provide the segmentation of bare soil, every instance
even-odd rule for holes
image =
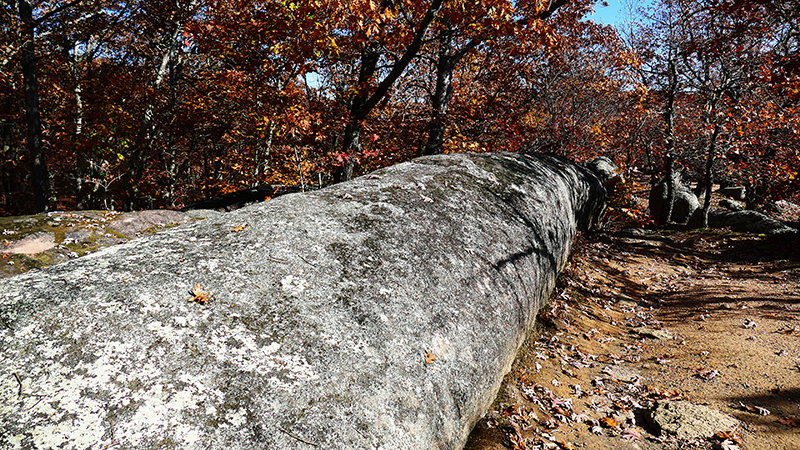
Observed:
[[[800,252],[800,235],[769,237],[718,230],[621,230],[613,223],[609,230],[584,237],[578,244],[548,306],[540,315],[541,326],[527,339],[492,408],[476,427],[467,445],[467,450],[532,449],[765,449],[800,449]],[[664,400],[683,400],[706,406],[738,419],[739,425],[702,438],[680,439],[660,429],[649,420],[653,405]]]

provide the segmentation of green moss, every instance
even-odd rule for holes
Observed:
[[[109,227],[105,227],[104,229],[104,233],[106,234],[110,234],[113,236],[118,238],[127,240],[128,238],[127,236]]]
[[[491,409],[496,410],[500,408],[505,398],[505,392],[503,388],[501,387],[498,392],[491,406]]]

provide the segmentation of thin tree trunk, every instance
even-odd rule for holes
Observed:
[[[256,145],[253,164],[254,168],[253,170],[251,187],[255,187],[260,183],[259,178],[262,174],[266,174],[268,167],[268,162],[272,147],[274,137],[275,125],[275,121],[269,120],[267,127],[268,129],[264,144],[264,150],[261,152],[261,145]]]
[[[664,115],[665,121],[665,132],[667,143],[667,179],[668,187],[667,210],[664,223],[669,224],[672,220],[675,198],[675,180],[674,167],[676,148],[674,133],[675,101],[678,86],[677,71],[674,61],[670,60],[668,69],[669,83],[669,87],[667,97],[667,104]]]
[[[671,223],[675,200],[675,189],[676,191],[675,182],[674,157],[670,154],[667,158],[667,171],[666,175],[667,179],[667,209],[664,220],[664,224],[668,224]]]
[[[32,8],[29,2],[25,0],[18,0],[20,18],[23,25],[23,33],[26,41],[22,49],[22,67],[25,95],[27,130],[27,138],[28,148],[32,162],[32,169],[33,187],[36,212],[42,213],[49,211],[49,176],[44,153],[42,139],[42,130],[39,106],[39,91],[37,75],[35,48],[35,30],[36,26],[33,16]]]
[[[453,90],[453,81],[455,68],[468,51],[478,45],[479,40],[473,39],[455,53],[451,53],[453,44],[453,31],[447,23],[447,30],[442,33],[439,38],[440,44],[440,51],[437,63],[437,78],[435,91],[432,97],[432,115],[428,132],[428,140],[423,152],[426,155],[439,154],[443,152],[443,146],[446,127],[446,117]]]

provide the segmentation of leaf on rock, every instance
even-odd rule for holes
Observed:
[[[194,296],[187,301],[191,302],[195,302],[205,304],[210,300],[211,291],[203,291],[201,285],[197,284],[194,289],[189,292]]]
[[[425,360],[425,364],[431,364],[439,358],[429,351],[426,351]]]
[[[230,231],[234,232],[240,232],[242,231],[249,226],[249,224],[245,224],[243,225],[239,225],[235,227]]]

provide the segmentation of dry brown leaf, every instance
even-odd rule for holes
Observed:
[[[201,285],[197,284],[194,289],[189,292],[194,296],[187,301],[191,302],[195,302],[205,304],[210,300],[211,291],[203,291]]]
[[[607,428],[612,428],[617,427],[621,424],[618,421],[610,417],[604,417],[600,419],[601,426],[602,425]]]
[[[575,445],[568,441],[558,441],[556,442],[559,447],[564,450],[574,450],[576,449]]]
[[[800,418],[796,417],[787,417],[785,418],[779,419],[779,422],[790,427],[796,427],[794,428],[800,427]]]
[[[641,432],[640,434],[637,430],[631,429],[624,429],[621,436],[623,439],[630,440],[640,440],[642,439]]]
[[[721,441],[731,441],[735,443],[739,443],[741,438],[735,430],[726,430],[722,431],[718,431],[713,435],[714,439]]]
[[[434,355],[434,354],[428,351],[426,351],[425,359],[425,363],[427,364],[431,364],[439,358]]]

